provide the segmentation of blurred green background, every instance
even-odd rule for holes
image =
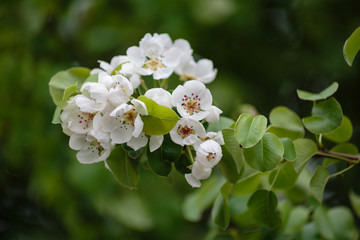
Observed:
[[[82,165],[75,159],[75,152],[68,147],[68,137],[63,134],[60,126],[51,124],[52,115],[55,108],[48,93],[48,82],[55,72],[77,66],[93,68],[98,66],[97,60],[110,61],[112,56],[126,53],[127,48],[134,45],[147,33],[169,33],[173,40],[183,38],[188,40],[197,56],[211,59],[218,70],[217,80],[209,85],[215,100],[226,116],[237,118],[242,103],[252,103],[265,117],[276,105],[284,105],[299,113],[303,117],[309,114],[310,105],[297,99],[296,88],[317,92],[337,80],[341,85],[335,96],[342,105],[344,114],[350,117],[354,125],[353,142],[360,146],[360,116],[359,112],[360,62],[358,57],[351,68],[346,65],[342,55],[342,48],[345,41],[360,24],[360,1],[356,0],[132,0],[64,0],[60,1],[36,0],[0,0],[0,217],[0,239],[200,239],[206,234],[208,222],[206,215],[201,222],[192,223],[185,220],[181,210],[184,196],[192,191],[181,175],[174,172],[168,179],[159,178],[146,169],[142,169],[138,191],[131,191],[120,187],[102,164]],[[336,194],[328,204],[333,205],[348,204],[347,193],[351,188],[359,193],[360,168],[355,168],[343,178],[329,183],[328,188]]]

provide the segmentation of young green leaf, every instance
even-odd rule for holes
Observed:
[[[216,225],[225,230],[228,226],[230,222],[230,212],[228,206],[227,199],[222,196],[224,195],[220,194],[219,193],[214,203],[211,214],[212,218],[212,219]]]
[[[360,49],[360,27],[358,27],[345,42],[343,48],[343,52],[344,58],[348,65],[351,66],[355,57]]]
[[[294,234],[298,233],[308,220],[309,218],[310,213],[309,209],[306,208],[302,206],[298,206],[291,210],[284,228],[284,233],[287,234]]]
[[[77,88],[80,89],[85,80],[90,76],[90,70],[86,68],[78,67],[74,68],[71,68],[67,70],[58,72],[50,79],[49,86],[50,96],[51,94],[52,99],[56,106],[62,104],[63,96],[65,89],[73,85],[77,85]]]
[[[254,174],[253,175],[246,178],[242,179],[235,184],[232,189],[232,194],[241,195],[249,194],[254,192],[258,187],[262,176],[263,176],[263,174],[259,172]]]
[[[268,171],[273,169],[277,166],[281,159],[284,153],[284,148],[281,142],[277,136],[271,133],[265,133],[260,141],[254,146],[250,148],[244,149],[244,155],[245,159],[249,166],[255,169],[263,172]]]
[[[240,172],[243,165],[244,160],[243,157],[242,150],[236,140],[234,134],[234,130],[230,129],[225,129],[222,131],[225,144],[223,145],[222,146],[222,150],[223,156],[220,162],[220,168],[223,174],[227,179],[229,181],[233,183],[236,183],[240,176]]]
[[[319,165],[316,170],[310,182],[310,188],[312,192],[312,193],[318,202],[321,203],[323,198],[323,193],[328,180],[330,175],[328,171],[325,167]]]
[[[217,132],[227,128],[233,128],[235,121],[229,118],[221,116],[219,119],[219,121],[215,123],[210,123],[207,129],[208,132]]]
[[[263,116],[262,115],[254,116],[250,114],[246,113],[242,114],[241,114],[237,121],[235,125],[235,137],[239,144],[240,143],[244,148],[248,148],[252,147],[260,141],[266,130],[267,123],[267,119]]]
[[[178,122],[179,118],[175,112],[171,109],[167,107],[158,104],[154,101],[142,95],[137,99],[144,102],[147,108],[148,115],[142,115],[141,118],[144,123],[143,132],[148,135],[164,135],[170,132],[177,122]]]
[[[301,172],[301,171],[307,162],[318,150],[317,146],[316,146],[315,142],[309,139],[298,139],[293,142],[296,152],[297,155],[295,161],[294,159],[294,164],[296,172]]]
[[[296,157],[296,151],[293,142],[288,138],[280,138],[280,140],[282,143],[284,147],[284,158],[289,161],[294,161]]]
[[[275,108],[270,112],[269,119],[270,121],[270,125],[267,131],[275,134],[276,135],[280,138],[284,138],[286,137],[291,139],[292,140],[298,139],[303,137],[305,132],[303,125],[299,116],[294,112],[286,107],[282,106],[280,106]]]
[[[278,169],[276,169],[271,172],[269,176],[269,183],[271,184],[275,180],[274,185],[273,183],[273,188],[278,189],[282,189],[286,190],[292,188],[295,183],[297,179],[298,175],[295,170],[293,164],[294,163],[286,162]]]
[[[184,216],[187,220],[195,222],[200,220],[203,212],[205,210],[211,205],[219,193],[220,189],[225,182],[225,180],[216,177],[212,177],[203,183],[201,187],[185,197],[184,203],[182,207]]]
[[[256,222],[262,225],[272,228],[274,228],[280,225],[281,221],[281,219],[276,212],[277,206],[277,198],[275,194],[271,191],[263,190],[257,190],[251,197],[248,202],[247,206]]]
[[[60,116],[61,110],[61,106],[59,106],[61,105],[57,106],[54,112],[52,122],[54,124],[60,124],[61,122]]]
[[[340,85],[336,82],[333,82],[331,85],[319,93],[313,93],[301,90],[298,89],[297,92],[299,98],[303,100],[313,101],[322,100],[326,99],[332,95],[336,92],[339,86]]]
[[[129,159],[128,156],[127,152],[124,150],[122,146],[119,146],[114,149],[113,149],[111,154],[110,156],[106,161],[108,168],[115,178],[121,185],[130,189],[136,189],[136,185],[138,181],[139,177],[137,167],[136,169],[135,163],[133,159]]]
[[[344,115],[342,119],[341,125],[333,131],[329,133],[323,135],[324,137],[325,138],[333,142],[338,143],[343,143],[349,141],[353,133],[353,127],[351,122],[349,118]]]
[[[312,115],[303,119],[303,122],[306,128],[311,132],[315,134],[321,134],[330,133],[341,125],[342,119],[342,110],[340,105],[335,98],[330,98],[330,99],[323,101],[320,103],[315,105],[312,109]]]

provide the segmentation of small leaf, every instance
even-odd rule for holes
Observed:
[[[106,161],[106,163],[110,171],[118,182],[123,186],[128,188],[132,190],[136,189],[136,185],[138,181],[139,177],[137,167],[136,169],[134,160],[129,160],[127,152],[120,145],[112,150],[112,152],[110,156]]]
[[[274,180],[275,176],[276,177],[275,184],[274,182],[273,188],[278,189],[282,189],[286,190],[289,189],[294,186],[298,176],[294,168],[293,163],[287,162],[285,162],[280,168],[272,171],[269,176],[269,183],[271,184]]]
[[[280,138],[284,138],[286,137],[291,139],[292,140],[298,139],[303,137],[305,132],[303,125],[300,118],[296,113],[286,107],[280,106],[275,108],[270,112],[269,119],[271,124],[268,129],[267,131],[273,133],[279,137]]]
[[[360,216],[360,195],[358,195],[354,192],[352,190],[349,194],[349,197],[351,205],[354,211],[359,218]]]
[[[298,89],[297,92],[299,98],[303,100],[313,101],[322,100],[326,99],[332,95],[336,92],[339,86],[340,85],[336,82],[333,82],[331,85],[319,93],[313,93],[301,90]]]
[[[343,53],[345,60],[349,66],[352,66],[353,61],[355,57],[360,49],[360,27],[358,28],[357,28],[345,42],[343,49]]]
[[[260,141],[266,130],[267,120],[264,116],[260,115],[256,116],[246,113],[242,114],[241,114],[237,121],[235,125],[235,136],[236,140],[245,148],[249,148],[252,147]]]
[[[195,222],[200,220],[203,212],[211,205],[219,193],[220,189],[226,180],[213,177],[203,183],[201,187],[197,189],[193,192],[185,197],[184,203],[182,207],[184,216],[187,220]]]
[[[137,99],[145,103],[146,107],[147,107],[148,115],[142,115],[141,118],[144,123],[143,132],[148,135],[164,135],[170,132],[177,122],[178,122],[179,118],[175,112],[171,109],[167,107],[158,104],[154,101],[142,95]]]
[[[295,207],[290,213],[286,224],[284,229],[284,233],[287,234],[294,234],[298,233],[307,222],[309,218],[310,213],[309,209],[306,208],[301,206],[297,206],[299,207]]]
[[[242,151],[240,148],[238,143],[235,138],[234,134],[234,130],[230,129],[225,129],[222,131],[225,144],[223,145],[222,146],[222,150],[223,156],[220,162],[220,168],[223,174],[227,179],[229,181],[233,183],[236,183],[240,176],[240,172],[244,161]]]
[[[224,198],[222,194],[218,194],[218,196],[215,201],[212,210],[211,215],[213,220],[215,224],[224,230],[227,228],[230,222],[230,212],[228,206],[227,199]]]
[[[280,217],[278,216],[276,212],[277,206],[277,198],[275,194],[271,191],[263,190],[258,190],[253,194],[249,200],[247,205],[253,217],[259,224],[272,228],[276,227],[280,225],[281,221]]]
[[[61,106],[57,106],[54,112],[52,122],[54,124],[60,124],[61,122],[60,116],[61,110]]]
[[[226,117],[221,116],[219,119],[219,121],[215,123],[210,123],[207,129],[207,132],[217,132],[227,128],[232,128],[235,122],[234,120]]]
[[[323,135],[324,137],[325,138],[333,142],[338,143],[343,143],[349,141],[353,133],[353,127],[351,122],[349,118],[345,116],[343,116],[342,121],[340,126],[333,131],[329,133]]]
[[[85,80],[89,77],[90,73],[90,69],[79,67],[75,67],[77,68],[71,68],[67,70],[56,73],[50,80],[49,84],[49,88],[50,94],[56,106],[60,105],[62,103],[64,90],[73,85],[77,85],[77,88],[80,89]]]
[[[323,198],[323,193],[328,180],[330,175],[328,171],[325,167],[321,166],[318,166],[310,182],[310,188],[312,192],[312,193],[319,203],[321,203]]]
[[[160,148],[154,151],[155,152],[150,152],[149,149],[147,153],[148,159],[148,164],[150,168],[153,172],[159,176],[166,177],[170,174],[172,167],[172,165],[170,161],[164,159],[163,156],[163,151],[161,146]]]
[[[67,103],[68,100],[75,92],[76,94],[77,86],[75,83],[74,85],[72,85],[66,88],[64,91],[61,104],[60,105],[62,110],[64,108]]]
[[[314,215],[313,217],[316,227],[321,235],[323,237],[326,239],[336,239],[335,236],[334,230],[333,229],[332,224],[330,220],[327,215],[327,209],[324,207],[320,206],[315,209]]]
[[[315,105],[312,109],[312,115],[303,119],[304,124],[307,129],[311,132],[315,134],[321,134],[330,133],[341,125],[342,119],[342,110],[340,105],[335,98],[330,98],[330,99],[323,101],[320,103]]]
[[[263,137],[256,145],[251,148],[244,149],[244,155],[245,159],[249,166],[255,169],[263,172],[268,171],[273,169],[277,166],[281,159],[284,153],[284,148],[281,142],[277,136],[271,133],[265,133]]]
[[[294,161],[296,157],[296,153],[294,145],[292,141],[288,138],[280,138],[280,140],[282,143],[284,147],[284,158],[289,161]]]
[[[254,175],[250,176],[239,181],[233,186],[232,190],[232,194],[241,195],[250,194],[252,193],[258,188],[261,178],[264,175],[261,173],[255,173]]]
[[[295,170],[299,173],[303,168],[307,162],[311,157],[317,153],[318,149],[316,145],[312,140],[308,139],[298,139],[293,142],[296,152],[297,155],[295,160],[294,161]]]

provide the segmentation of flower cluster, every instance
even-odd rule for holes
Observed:
[[[110,63],[99,61],[101,67],[92,70],[91,75],[97,76],[97,82],[88,81],[83,84],[78,94],[69,99],[62,111],[60,117],[64,133],[70,136],[69,144],[72,149],[78,150],[77,159],[82,163],[93,163],[106,160],[114,147],[118,144],[124,144],[136,151],[148,145],[151,153],[160,148],[164,140],[164,135],[148,135],[143,130],[146,124],[145,117],[150,115],[147,105],[136,97],[143,95],[152,100],[157,104],[173,110],[178,115],[179,119],[169,133],[172,141],[184,147],[193,163],[189,168],[192,172],[184,175],[190,186],[197,187],[201,185],[200,180],[208,178],[214,166],[220,161],[222,154],[221,146],[224,142],[221,132],[206,132],[203,122],[213,123],[217,122],[222,111],[212,104],[212,95],[204,84],[214,81],[217,71],[210,60],[202,59],[196,62],[192,56],[193,51],[186,40],[180,39],[173,42],[168,34],[146,34],[137,46],[129,47],[125,55],[113,57]],[[171,93],[163,88],[157,88],[155,83],[153,88],[148,89],[143,77],[151,75],[155,82],[164,83],[173,73],[177,74],[183,85],[179,85]],[[195,150],[196,156],[192,157],[191,149]],[[144,95],[140,92],[145,89]]]

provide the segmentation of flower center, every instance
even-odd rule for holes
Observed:
[[[207,159],[210,163],[210,161],[215,159],[216,155],[216,153],[209,153],[207,157]]]
[[[177,129],[177,132],[183,139],[189,136],[190,135],[195,133],[195,132],[192,125],[191,127],[179,125]]]
[[[134,123],[136,118],[138,114],[136,111],[135,105],[134,107],[133,107],[127,112],[122,116],[124,116],[124,120],[125,122],[130,124],[134,126]]]
[[[201,111],[200,106],[200,99],[198,95],[194,95],[194,93],[192,93],[191,96],[184,95],[184,96],[182,99],[182,105],[185,110],[191,115],[192,115]]]
[[[95,140],[90,143],[90,147],[87,148],[92,151],[94,154],[97,149],[98,153],[99,157],[104,149],[101,145],[99,141]]]
[[[155,71],[159,68],[163,68],[166,67],[162,64],[161,60],[156,57],[152,56],[149,58],[147,57],[148,60],[144,66],[145,70],[146,69],[150,68],[151,70]]]
[[[180,81],[197,80],[196,79],[193,75],[189,74],[181,74],[180,77]]]
[[[78,119],[78,123],[84,125],[84,128],[83,129],[89,128],[89,124],[92,122],[95,115],[95,113],[91,113],[83,112],[82,113],[77,115]]]

